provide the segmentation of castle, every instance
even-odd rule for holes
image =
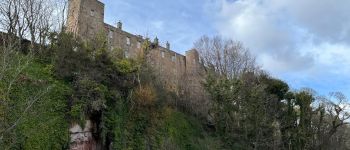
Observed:
[[[162,84],[166,89],[175,93],[179,96],[185,96],[181,99],[186,101],[191,107],[195,107],[196,110],[205,109],[204,105],[207,103],[204,90],[201,84],[201,80],[203,80],[201,73],[203,70],[199,61],[199,53],[194,49],[187,51],[185,55],[182,55],[170,49],[170,44],[167,42],[165,47],[160,46],[157,37],[152,44],[152,48],[148,53],[147,61],[154,69],[155,74]],[[142,36],[136,35],[123,31],[121,22],[119,22],[114,26],[104,23],[104,4],[97,0],[69,0],[69,5],[67,25],[67,31],[84,40],[93,40],[96,36],[101,34],[106,37],[109,52],[110,52],[112,56],[115,50],[122,50],[125,58],[136,58],[143,53],[142,45],[146,40]],[[78,125],[76,124],[70,128],[71,140],[71,149],[82,149],[92,143],[94,143],[91,134],[93,131],[89,124],[89,120],[84,130]],[[89,133],[89,137],[85,135]]]
[[[142,51],[142,44],[146,39],[139,35],[134,35],[123,30],[121,21],[114,26],[104,23],[104,4],[97,0],[69,0],[69,5],[67,26],[67,30],[75,35],[85,40],[93,39],[100,33],[104,33],[108,42],[108,47],[111,52],[116,49],[123,49],[124,57],[129,58],[136,58]],[[199,73],[201,69],[198,52],[194,49],[187,51],[185,56],[175,52],[170,49],[170,45],[168,41],[165,47],[159,46],[157,37],[153,43],[154,44],[158,45],[149,52],[152,67],[155,68],[157,77],[163,81],[168,89],[177,93],[180,94],[190,89],[189,96],[194,97],[199,94],[200,88]],[[185,87],[188,89],[178,87]]]

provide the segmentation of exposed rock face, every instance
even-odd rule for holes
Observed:
[[[70,146],[70,150],[98,150],[97,145],[97,143],[93,136],[94,125],[93,124],[90,120],[87,120],[85,124],[84,130],[79,124],[76,123],[72,124],[72,125],[69,131],[70,131],[70,139],[71,137]]]

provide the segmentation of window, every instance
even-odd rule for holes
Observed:
[[[130,40],[129,36],[128,38],[127,36],[126,41],[127,45],[131,45]]]
[[[90,16],[94,16],[95,15],[95,11],[92,9],[90,12]]]
[[[113,37],[113,32],[114,31],[110,30],[108,35],[111,40]]]
[[[161,57],[164,58],[165,56],[165,54],[163,50],[161,53]]]
[[[141,47],[141,42],[139,41],[138,40],[137,47],[138,48],[140,49]]]
[[[129,53],[126,49],[124,52],[125,58],[129,58]]]
[[[172,61],[175,62],[176,60],[176,55],[173,55],[172,57]]]

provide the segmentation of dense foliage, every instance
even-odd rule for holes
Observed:
[[[95,137],[101,147],[119,149],[211,149],[218,146],[217,139],[204,136],[205,132],[200,122],[194,118],[177,111],[168,103],[174,95],[164,89],[160,82],[152,74],[152,68],[145,63],[143,56],[135,60],[123,58],[118,52],[113,54],[107,53],[104,38],[100,35],[93,41],[87,43],[74,38],[71,34],[61,33],[51,33],[50,38],[50,44],[38,53],[31,53],[23,54],[14,47],[3,47],[1,56],[9,61],[1,64],[3,69],[1,73],[3,79],[0,83],[1,99],[1,134],[0,145],[5,149],[65,149],[69,147],[70,136],[68,130],[71,124],[77,123],[84,127],[86,120],[91,120],[98,125]],[[150,44],[147,40],[144,45],[146,51]]]
[[[10,52],[13,54],[7,56],[8,60],[6,64],[2,63],[2,67],[0,87],[0,99],[1,105],[0,114],[0,144],[3,149],[60,149],[68,147],[67,142],[69,139],[68,131],[67,129],[69,125],[65,118],[67,110],[66,103],[66,98],[71,94],[72,89],[63,82],[54,79],[52,75],[53,73],[51,65],[46,65],[35,62],[29,56],[25,56],[20,54]],[[8,52],[9,49],[2,48],[2,55]],[[8,65],[8,69],[4,67]]]
[[[255,74],[249,73],[238,79],[215,78],[209,75],[205,85],[207,90],[210,94],[213,101],[213,106],[210,113],[213,117],[217,133],[225,142],[225,147],[231,149],[293,149],[297,150],[302,149],[332,149],[335,145],[341,149],[348,149],[347,140],[349,136],[347,123],[345,119],[348,114],[346,112],[341,116],[331,113],[338,111],[345,111],[342,106],[333,104],[326,106],[325,102],[317,101],[318,98],[313,95],[309,90],[303,90],[290,93],[288,85],[282,81],[271,78],[263,74]],[[325,112],[325,107],[328,107],[329,112]],[[335,134],[339,132],[340,136]],[[320,106],[312,106],[318,104]]]
[[[208,59],[204,66],[206,72],[203,84],[210,98],[209,112],[201,112],[208,115],[207,120],[203,120],[203,116],[194,116],[190,113],[196,110],[185,110],[174,105],[174,101],[181,98],[166,89],[160,80],[153,74],[154,70],[147,62],[148,53],[151,49],[152,43],[147,40],[143,45],[144,53],[139,55],[136,59],[127,59],[123,57],[122,50],[117,49],[112,52],[107,51],[106,41],[103,36],[99,34],[93,41],[83,42],[66,33],[51,33],[50,38],[50,44],[38,52],[29,49],[25,54],[18,50],[17,43],[1,46],[0,79],[0,146],[5,149],[67,149],[70,143],[69,128],[72,124],[79,124],[83,127],[87,119],[92,121],[97,125],[93,137],[103,149],[259,149],[332,149],[335,145],[341,149],[348,149],[349,128],[346,120],[349,115],[345,109],[346,99],[341,93],[334,93],[328,98],[317,96],[310,90],[291,91],[285,82],[271,77],[257,68],[252,60],[243,60],[253,58],[246,52],[238,52],[242,47],[231,42],[225,48],[223,52],[229,54],[233,59],[242,58],[238,61],[230,60],[244,68],[234,68],[228,71],[232,65],[213,59]],[[220,47],[215,47],[216,53],[208,52],[200,57],[214,56],[220,53]],[[236,51],[228,53],[230,45]],[[189,99],[188,105],[192,105]]]
[[[348,127],[350,115],[347,109],[349,105],[345,96],[340,93],[332,93],[330,98],[317,96],[311,89],[304,89],[297,91],[290,90],[288,84],[280,80],[271,77],[259,69],[255,63],[254,59],[241,44],[230,40],[224,40],[220,37],[209,38],[204,36],[195,44],[200,53],[201,59],[207,72],[207,76],[204,85],[211,98],[210,124],[216,128],[216,132],[221,139],[225,141],[224,147],[230,149],[291,149],[295,150],[306,149],[332,149],[336,147],[340,149],[349,149],[349,145],[348,141],[349,135]]]

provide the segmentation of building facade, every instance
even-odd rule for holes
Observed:
[[[142,51],[142,44],[146,39],[139,35],[135,35],[127,32],[122,29],[122,23],[118,22],[115,26],[104,23],[104,4],[97,0],[69,0],[69,5],[67,26],[67,30],[75,35],[85,40],[93,39],[102,32],[107,38],[109,49],[112,51],[116,49],[120,49],[124,51],[124,56],[128,58],[136,58]],[[162,79],[170,89],[175,90],[175,92],[180,83],[186,79],[193,79],[198,73],[200,68],[199,57],[197,51],[193,49],[186,52],[186,55],[180,54],[170,49],[170,45],[167,41],[166,47],[158,46],[154,48],[150,51],[151,66],[157,70],[158,77]],[[155,39],[154,44],[158,43],[158,39]]]

